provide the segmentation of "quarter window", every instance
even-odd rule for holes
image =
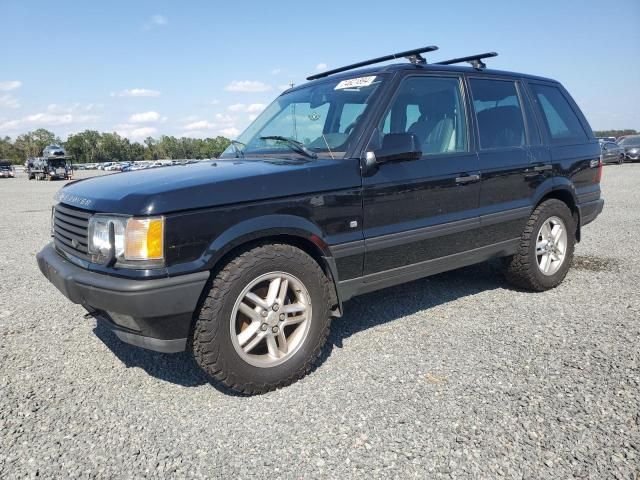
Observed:
[[[523,146],[525,142],[525,130],[521,106],[515,82],[511,81],[482,79],[471,79],[470,83],[473,97],[474,108],[478,125],[480,144],[481,149],[513,147]]]
[[[588,138],[577,116],[567,100],[559,89],[555,87],[546,85],[532,84],[531,87],[538,103],[542,110],[547,130],[551,138],[551,142],[555,144],[564,144],[579,143],[584,141]]]
[[[428,77],[413,76],[404,80],[400,86],[397,94],[380,127],[380,131],[383,135],[391,133],[411,133],[415,134],[420,144],[423,155],[438,154],[467,151],[466,125],[460,87],[460,81],[456,78]]]

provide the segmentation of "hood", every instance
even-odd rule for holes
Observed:
[[[342,160],[319,159],[311,161],[267,158],[257,159],[246,158],[209,161],[113,174],[76,181],[68,184],[55,195],[57,201],[83,209],[106,213],[118,213],[132,215],[151,215],[275,198],[359,187],[361,180],[358,160]]]

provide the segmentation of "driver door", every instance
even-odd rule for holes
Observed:
[[[380,277],[411,274],[422,270],[430,262],[474,248],[479,242],[476,237],[479,225],[479,176],[478,157],[474,150],[461,75],[410,75],[403,79],[378,128],[380,135],[392,133],[414,133],[420,143],[422,154],[420,159],[380,164],[370,175],[363,178],[363,209],[365,248],[364,276],[371,281],[380,281]]]

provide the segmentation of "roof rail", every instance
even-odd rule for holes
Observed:
[[[438,65],[449,65],[458,63],[467,62],[471,64],[475,69],[480,70],[486,68],[486,64],[481,60],[487,58],[496,57],[498,54],[495,52],[489,52],[485,53],[479,54],[469,56],[451,59],[435,63]]]
[[[356,63],[342,67],[312,75],[306,78],[309,80],[314,80],[338,73],[361,67],[383,62],[385,61],[402,58],[404,57],[410,60],[411,63],[416,64],[421,64],[426,63],[426,60],[419,54],[438,50],[438,46],[428,46],[422,48],[401,52],[372,59]]]

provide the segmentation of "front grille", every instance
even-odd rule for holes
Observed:
[[[88,239],[88,224],[91,213],[86,211],[58,204],[54,208],[53,230],[54,234],[54,240],[56,247],[72,255],[85,260],[91,259],[87,249]]]

